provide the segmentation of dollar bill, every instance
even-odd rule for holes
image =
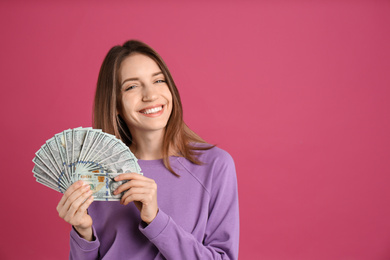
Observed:
[[[116,181],[113,179],[121,173],[99,173],[89,172],[87,173],[77,173],[75,176],[75,181],[82,180],[84,183],[89,184],[92,191],[92,195],[95,201],[119,201],[123,194],[114,195],[114,191],[121,185],[127,182],[127,180],[121,181]]]
[[[138,160],[130,150],[129,147],[113,135],[106,133],[99,129],[87,128],[78,127],[80,128],[69,129],[55,135],[50,139],[37,151],[33,160],[34,164],[33,172],[37,182],[62,193],[64,193],[71,185],[82,177],[89,183],[94,192],[95,199],[104,201],[119,200],[121,195],[115,195],[112,193],[115,189],[111,188],[121,185],[114,181],[114,177],[121,173],[131,172],[135,172],[142,175],[142,171],[137,162]]]

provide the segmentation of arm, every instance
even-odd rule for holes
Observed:
[[[141,232],[152,242],[167,259],[238,259],[239,230],[239,221],[238,200],[237,183],[234,163],[229,154],[227,155],[221,161],[211,174],[212,182],[212,186],[210,189],[210,205],[209,216],[203,241],[199,242],[193,235],[184,230],[170,217],[160,209],[156,217],[148,226],[144,227],[140,226]]]
[[[100,245],[100,243],[97,237],[93,237],[96,239],[92,241],[89,241],[81,237],[77,232],[73,226],[72,229],[70,233],[70,252],[69,259],[81,260],[85,259],[86,260],[93,260],[98,259],[98,252]],[[92,226],[92,230],[93,234],[96,234],[96,232]]]
[[[59,216],[72,225],[70,245],[70,259],[97,259],[98,256],[99,240],[93,236],[97,233],[93,230],[92,223],[92,219],[88,214],[87,209],[93,201],[92,193],[88,185],[83,185],[83,181],[78,181],[70,186],[63,196],[58,204],[57,209]]]

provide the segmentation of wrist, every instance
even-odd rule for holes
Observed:
[[[94,237],[92,227],[85,228],[74,226],[73,227],[74,229],[79,236],[84,239],[88,241],[93,241],[94,239]]]
[[[150,224],[156,217],[159,211],[158,207],[157,210],[154,216],[153,217],[148,219],[142,220],[146,225],[146,226]]]

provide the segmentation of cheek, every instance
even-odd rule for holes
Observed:
[[[122,111],[125,117],[129,117],[130,115],[135,113],[135,110],[134,103],[129,100],[129,98],[122,98],[122,105],[123,111]]]
[[[164,92],[163,95],[168,102],[169,102],[171,106],[173,105],[172,100],[173,100],[172,95],[168,88],[169,87],[167,87]]]
[[[168,102],[169,106],[169,111],[171,114],[173,107],[173,98],[171,92],[169,90],[168,88],[164,94],[165,97]]]

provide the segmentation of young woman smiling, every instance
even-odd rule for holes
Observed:
[[[230,155],[221,149],[208,144],[185,125],[179,93],[168,69],[161,57],[149,46],[141,42],[132,40],[127,42],[122,46],[115,46],[107,53],[100,70],[94,104],[94,127],[114,135],[126,143],[137,158],[144,175],[133,173],[125,173],[118,176],[116,180],[130,180],[117,188],[117,193],[125,192],[120,202],[94,202],[88,185],[78,182],[74,183],[64,194],[57,207],[60,217],[72,225],[70,245],[70,259],[237,259],[239,239],[239,216],[236,174],[234,163]]]

